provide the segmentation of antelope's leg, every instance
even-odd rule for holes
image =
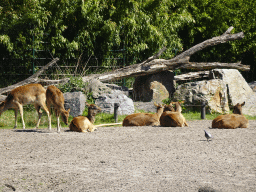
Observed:
[[[15,124],[14,129],[17,128],[17,123],[18,113],[18,109],[17,108],[13,109],[15,110]]]
[[[47,114],[48,118],[48,123],[49,121],[48,125],[48,129],[51,130],[51,120],[50,113],[45,103],[45,101],[41,106],[43,109]]]
[[[36,104],[34,105],[38,114],[38,121],[35,128],[38,129],[41,119],[42,113],[40,110],[42,108],[38,105]]]
[[[24,130],[25,128],[25,124],[23,116],[23,106],[19,103],[17,103],[18,108],[19,108],[22,121],[23,127]],[[15,119],[17,120],[17,119],[17,114]],[[15,124],[17,124],[17,121],[16,122]]]

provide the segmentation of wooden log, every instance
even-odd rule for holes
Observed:
[[[243,65],[240,63],[221,63],[217,62],[207,63],[203,63],[189,62],[190,56],[199,51],[207,47],[216,45],[222,43],[226,43],[226,42],[240,39],[244,38],[244,33],[242,32],[234,34],[229,34],[234,27],[230,27],[225,33],[220,36],[207,40],[201,43],[196,45],[177,56],[169,60],[161,59],[157,59],[165,49],[165,48],[161,49],[155,56],[149,58],[145,61],[141,63],[129,66],[109,72],[101,74],[94,74],[83,77],[83,81],[89,81],[92,79],[98,79],[99,81],[106,82],[113,81],[128,77],[134,77],[152,74],[157,73],[162,71],[178,69],[185,69],[183,68],[198,70],[207,70],[217,68],[230,68],[237,69],[243,71],[250,71],[250,65]]]
[[[20,82],[10,86],[0,89],[0,94],[6,93],[9,92],[15,88],[19,87],[20,86],[32,83],[38,83],[40,81],[39,76],[46,70],[60,59],[58,58],[56,58],[54,59],[46,65],[39,70],[34,74],[28,78]]]

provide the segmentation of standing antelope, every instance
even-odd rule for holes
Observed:
[[[51,117],[51,106],[53,106],[57,120],[57,132],[60,133],[60,124],[59,117],[61,114],[62,121],[67,125],[68,125],[68,121],[70,109],[66,110],[65,111],[64,104],[64,98],[63,94],[58,88],[53,85],[52,85],[48,87],[46,91],[46,98],[47,108],[49,109],[50,115],[50,119]]]
[[[161,115],[160,120],[160,125],[166,127],[181,127],[188,126],[188,125],[184,117],[181,113],[182,109],[180,103],[181,102],[173,102],[169,105],[175,104],[175,111],[166,111]]]
[[[157,126],[161,123],[159,123],[159,119],[162,114],[164,110],[164,106],[163,106],[160,104],[158,104],[154,103],[154,104],[157,108],[157,113],[153,114],[149,113],[137,113],[126,116],[124,120],[123,121],[123,126]]]
[[[101,108],[94,104],[88,104],[86,101],[86,105],[88,108],[88,114],[85,118],[85,116],[78,116],[74,118],[73,119],[71,122],[69,127],[71,131],[82,132],[92,132],[96,129],[98,129],[93,124],[95,120],[95,117],[97,113],[101,112]]]
[[[11,91],[5,100],[0,105],[0,115],[5,111],[11,108],[14,108],[15,112],[15,123],[14,130],[17,126],[17,120],[18,110],[20,110],[21,120],[22,118],[23,129],[25,129],[25,124],[23,116],[23,105],[32,104],[34,104],[39,116],[37,124],[36,123],[36,128],[38,128],[41,120],[42,113],[40,109],[43,108],[47,114],[48,118],[49,125],[48,128],[51,129],[51,122],[49,112],[47,107],[45,103],[46,101],[46,91],[42,85],[40,84],[30,84],[22,86],[16,88]]]
[[[242,106],[246,105],[244,101],[242,104],[237,103],[234,107],[233,112],[233,114],[230,114],[220,115],[213,120],[212,123],[212,128],[219,128],[234,129],[239,127],[242,128],[246,128],[249,126],[249,122],[246,118],[242,113]]]

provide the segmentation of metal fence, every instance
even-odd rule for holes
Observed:
[[[120,49],[118,50],[110,50],[110,56],[106,58],[102,56],[82,55],[78,58],[72,58],[70,59],[62,58],[56,63],[41,75],[40,78],[45,79],[61,79],[66,77],[77,76],[84,76],[88,74],[94,73],[101,73],[114,70],[125,66],[127,61],[126,60],[126,49]],[[19,82],[27,78],[44,66],[53,59],[49,55],[40,58],[20,59],[8,58],[4,58],[0,59],[0,88],[5,87]],[[121,84],[125,85],[125,79],[113,83]]]

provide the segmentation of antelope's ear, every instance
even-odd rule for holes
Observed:
[[[66,111],[69,112],[70,112],[70,108]]]
[[[186,101],[181,101],[179,102],[180,104],[185,102]]]
[[[245,105],[245,101],[240,105],[243,106]]]

